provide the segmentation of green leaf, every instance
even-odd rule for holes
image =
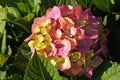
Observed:
[[[37,16],[41,15],[39,14],[40,6],[39,4],[36,4],[33,9],[32,12],[35,13],[36,17]]]
[[[6,71],[0,71],[0,80],[5,80],[6,75]]]
[[[56,5],[60,5],[64,4],[68,5],[75,6],[78,4],[77,0],[56,0]]]
[[[8,14],[7,15],[9,19],[13,20],[17,18],[20,18],[21,16],[19,10],[17,8],[13,7],[6,6],[7,10],[8,10]]]
[[[67,0],[54,0],[56,1],[56,5],[60,5],[59,6],[66,3],[64,2]]]
[[[17,25],[29,33],[30,33],[30,30],[33,18],[35,17],[34,13],[30,13],[25,16],[21,18],[16,19],[14,22],[12,20],[11,22]]]
[[[19,27],[16,27],[19,31],[20,29],[25,31],[27,32],[23,32],[25,33],[28,32],[26,33],[30,33],[30,28],[32,27],[30,27],[32,23],[32,21],[34,17],[34,13],[30,13],[25,16],[17,19],[16,19],[13,21],[9,19],[6,20],[6,21],[16,25]]]
[[[92,80],[101,80],[101,76],[103,75],[104,71],[108,71],[106,70],[112,66],[110,62],[108,61],[104,61],[99,67],[95,69],[94,74],[93,72]]]
[[[24,14],[30,13],[30,9],[28,5],[24,3],[17,3],[17,5],[20,11]]]
[[[108,21],[107,22],[108,16],[109,15],[106,15],[103,20],[103,25],[106,26]]]
[[[111,8],[111,1],[109,0],[93,0],[93,4],[94,4],[100,9],[104,11],[110,12]]]
[[[11,49],[9,45],[7,49],[6,42],[6,34],[7,36],[5,27],[6,25],[6,21],[5,20],[7,16],[7,12],[6,8],[2,8],[0,5],[0,54],[5,54],[6,52],[9,56],[11,53]]]
[[[113,14],[117,14],[115,13],[120,14],[120,0],[111,0],[112,7],[111,5],[112,8],[111,11]]]
[[[25,70],[27,64],[31,57],[31,52],[29,47],[27,43],[23,43],[18,49],[18,51],[15,57],[14,64],[16,67],[23,71]]]
[[[20,2],[24,0],[0,0],[0,5],[4,6],[9,5],[13,5],[13,3]]]
[[[25,72],[24,79],[25,80],[67,80],[67,79],[60,76],[56,68],[42,56],[40,55],[34,54],[33,58],[32,59],[29,63]]]
[[[23,80],[23,77],[21,75],[17,74],[13,74],[9,76],[4,80]]]
[[[25,2],[33,8],[33,7],[39,3],[41,3],[41,0],[25,0]]]
[[[120,78],[119,74],[120,76],[120,64],[119,64],[115,62],[108,61],[104,61],[103,64],[102,64],[95,70],[93,75],[91,79],[92,80],[119,80]]]
[[[56,5],[56,0],[41,0],[40,9],[40,14],[43,15],[45,14],[47,9],[50,8],[51,8]],[[57,1],[58,1],[59,0],[57,0]],[[46,7],[46,5],[47,5],[47,6]]]
[[[120,80],[120,64],[119,64],[115,62],[111,62],[112,64],[113,65],[109,68],[107,69],[109,70],[105,71],[101,77],[101,80]]]
[[[4,54],[0,53],[0,67],[3,67],[4,64],[7,60],[9,56]]]
[[[116,17],[116,21],[120,19],[120,14],[116,14],[115,17]]]
[[[78,5],[77,1],[75,0],[66,0],[66,5],[69,5],[74,6]]]
[[[5,53],[6,47],[6,29],[3,34],[1,44],[0,42],[1,46],[1,51],[0,49],[1,53]]]
[[[87,6],[85,2],[85,0],[77,0],[77,2],[81,5],[83,6],[81,7],[87,8]]]
[[[14,21],[18,23],[26,26],[32,21],[34,17],[34,13],[30,13],[25,16],[17,19]],[[25,28],[24,27],[24,29],[25,29]]]
[[[19,49],[19,53],[23,53],[21,54],[24,55],[25,58],[29,60],[31,55],[32,54],[28,45],[28,43],[23,43],[20,47]]]
[[[3,9],[1,5],[0,8],[0,38],[4,32],[6,23],[7,22],[3,20],[6,19],[7,13],[7,11],[4,7]]]

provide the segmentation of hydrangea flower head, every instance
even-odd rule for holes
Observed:
[[[62,6],[54,6],[53,8],[49,8],[44,16],[35,18],[33,23],[32,26],[32,31],[31,29],[32,34],[27,38],[24,40],[29,43],[28,44],[31,49],[33,57],[35,51],[36,49],[37,54],[42,55],[52,64],[59,70],[69,76],[70,75],[84,75],[90,78],[92,76],[94,69],[100,65],[103,61],[102,57],[107,57],[108,51],[106,43],[107,43],[107,39],[106,37],[108,33],[107,29],[106,29],[102,26],[101,19],[92,15],[90,9],[83,10],[80,4],[74,7],[65,5],[60,5]]]

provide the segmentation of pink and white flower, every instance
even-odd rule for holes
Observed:
[[[74,7],[65,5],[60,5],[62,6],[54,6],[53,8],[49,8],[44,16],[35,18],[32,25],[32,31],[31,29],[32,34],[27,38],[26,37],[25,42],[28,42],[29,47],[30,47],[32,52],[32,56],[34,55],[35,49],[38,55],[42,55],[52,64],[59,70],[63,72],[67,75],[84,75],[90,78],[93,74],[94,69],[100,65],[103,61],[102,57],[105,57],[106,59],[108,52],[107,45],[107,40],[106,36],[108,35],[108,31],[102,25],[101,18],[98,18],[92,15],[90,9],[83,10],[80,4]]]

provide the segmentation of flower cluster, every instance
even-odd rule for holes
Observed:
[[[100,65],[103,61],[102,57],[107,57],[108,50],[106,44],[107,40],[106,36],[108,35],[108,31],[102,25],[102,23],[101,18],[97,18],[91,14],[90,9],[83,10],[81,6],[79,5],[75,6],[75,7],[63,5],[60,6],[54,6],[53,8],[49,8],[44,16],[35,18],[33,23],[32,26],[32,34],[27,38],[24,40],[29,43],[28,44],[31,49],[33,57],[35,51],[36,49],[37,54],[43,55],[46,59],[52,63],[57,69],[61,71],[67,75],[79,75],[79,76],[84,74],[86,76],[90,78],[92,76],[93,72],[94,69]]]

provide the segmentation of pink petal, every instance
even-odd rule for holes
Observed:
[[[89,17],[89,21],[92,22],[100,22],[98,21],[97,21],[96,17],[92,15],[90,16]]]
[[[78,65],[73,66],[71,67],[71,71],[73,75],[77,75],[82,69],[82,66]]]
[[[94,22],[90,22],[86,25],[89,26],[93,29],[98,29],[98,22],[96,21]]]
[[[35,31],[36,27],[39,27],[39,24],[43,22],[46,22],[47,18],[44,16],[40,17],[38,17],[34,19],[34,21],[32,25],[32,30],[31,30],[33,34]]]
[[[95,68],[98,67],[101,63],[102,65],[103,59],[98,56],[95,56],[92,60],[93,64],[91,65]]]
[[[84,74],[85,74],[86,77],[91,78],[93,74],[93,68],[91,67],[87,67],[87,69],[86,69]]]
[[[65,39],[61,40],[57,40],[54,42],[56,46],[57,50],[57,55],[60,56],[67,56],[68,55],[70,50],[71,50],[71,45],[69,40]]]
[[[85,33],[84,29],[80,28],[77,28],[77,32],[75,36],[77,42],[80,43],[80,41],[84,39],[85,37]]]
[[[77,32],[77,28],[73,27],[70,27],[69,25],[68,29],[65,29],[64,27],[64,32],[67,36],[71,37],[75,36]],[[67,27],[67,26],[66,25],[66,27]]]
[[[70,69],[71,65],[70,61],[68,57],[64,57],[64,63],[62,60],[62,63],[59,63],[58,62],[57,67],[60,71],[62,71]]]
[[[72,27],[70,29],[71,36],[72,36],[76,35],[77,29],[78,28]]]
[[[79,5],[75,6],[72,10],[72,12],[70,17],[74,19],[74,18],[79,19],[80,19],[81,12],[83,11],[81,5]]]
[[[108,44],[104,44],[101,46],[102,48],[101,47],[103,56],[107,58],[107,56],[109,52],[107,45]]]
[[[35,49],[34,48],[30,48],[32,53],[31,58],[32,58],[35,52]]]
[[[36,34],[32,34],[23,41],[27,42],[35,37]]]
[[[87,53],[90,49],[90,48],[93,43],[93,41],[89,39],[85,39],[81,40],[81,41],[78,46],[78,51],[82,52],[83,53]]]
[[[90,26],[86,26],[85,29],[86,36],[90,39],[97,39],[98,37],[98,30],[96,29],[91,28]]]
[[[60,17],[61,17],[61,12],[59,8],[60,7],[54,6],[51,11],[50,11],[46,14],[47,18],[52,18],[56,20]]]
[[[60,28],[64,27],[62,26],[65,25],[66,22],[65,21],[63,17],[59,17],[58,19],[58,23],[59,22],[61,27]]]
[[[63,37],[69,40],[71,44],[71,49],[75,49],[78,44],[75,38],[71,37],[73,38],[67,37]]]
[[[51,36],[53,40],[60,39],[62,35],[62,31],[59,29],[55,30],[52,30],[50,34],[50,36]]]
[[[67,16],[71,14],[71,8],[70,7],[63,4],[63,5],[60,6],[60,9],[62,13],[62,16]]]
[[[71,76],[72,74],[71,70],[70,69],[62,71],[68,76]]]
[[[57,50],[54,44],[51,43],[51,44],[47,46],[48,47],[43,50],[47,53],[48,56],[55,56],[55,55],[57,51]]]
[[[84,11],[81,13],[81,19],[85,20],[86,21],[87,21],[89,17],[88,12]]]

